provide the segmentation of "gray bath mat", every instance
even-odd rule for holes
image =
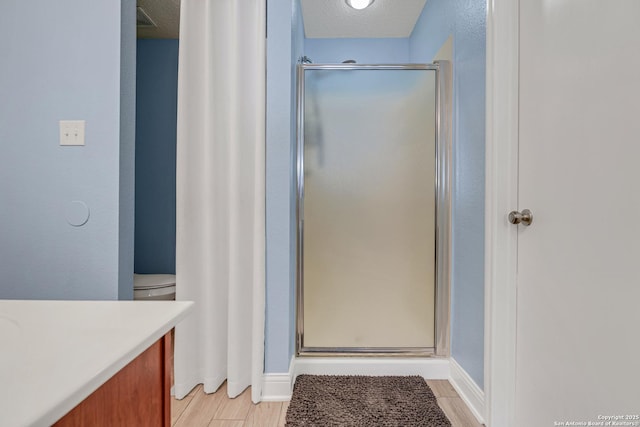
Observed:
[[[437,404],[435,396],[422,377],[416,376],[397,377],[393,376],[380,377],[362,376],[331,376],[299,375],[296,380],[292,397],[286,416],[286,427],[316,426],[321,427],[347,426],[354,427],[419,427],[451,427],[450,422]]]

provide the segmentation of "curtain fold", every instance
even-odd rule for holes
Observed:
[[[195,312],[176,327],[175,354],[175,396],[182,399],[197,384],[202,383],[206,393],[214,392],[226,379],[229,397],[235,397],[251,384],[253,402],[260,401],[264,353],[265,219],[265,41],[266,7],[264,0],[182,0],[181,5],[178,84],[176,250],[176,299],[195,301]]]

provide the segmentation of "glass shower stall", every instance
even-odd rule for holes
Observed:
[[[302,64],[298,66],[297,124],[297,355],[308,355],[449,355],[450,211],[451,112],[449,62],[441,61],[431,64],[381,65],[337,64],[333,65]]]

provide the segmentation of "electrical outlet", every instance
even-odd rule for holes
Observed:
[[[65,146],[85,146],[85,120],[59,120],[60,138],[60,145]]]

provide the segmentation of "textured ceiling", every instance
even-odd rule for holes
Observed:
[[[368,38],[409,37],[427,0],[375,0],[373,4],[364,10],[355,10],[348,6],[344,0],[301,0],[302,12],[306,38]]]
[[[137,0],[137,6],[141,7],[148,16],[153,20],[157,27],[138,27],[137,32],[138,38],[164,38],[177,39],[179,36],[179,22],[180,0]]]

